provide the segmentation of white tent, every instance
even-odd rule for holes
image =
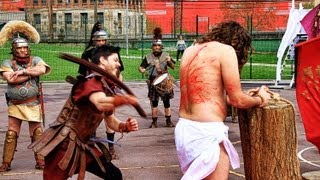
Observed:
[[[278,62],[277,60],[276,79],[276,86],[281,80],[282,64],[282,60],[287,48],[294,43],[294,39],[296,38],[298,34],[305,34],[305,32],[300,22],[303,18],[311,9],[303,9],[301,2],[299,5],[299,9],[295,9],[294,0],[292,0],[292,6],[290,10],[289,16],[287,24],[286,31],[281,41],[280,45],[278,49],[277,56]]]

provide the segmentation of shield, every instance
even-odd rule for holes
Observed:
[[[320,53],[319,49],[320,45],[320,37],[312,39],[296,45],[297,53],[297,65],[296,88],[296,95],[299,109],[305,130],[307,140],[312,143],[320,150]]]

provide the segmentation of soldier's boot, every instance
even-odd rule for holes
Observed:
[[[3,154],[3,161],[1,166],[0,167],[0,172],[6,172],[11,170],[11,163],[13,159],[16,149],[17,145],[17,141],[18,137],[16,132],[11,130],[9,130],[6,132],[6,136],[4,141]]]
[[[157,117],[152,117],[152,122],[150,126],[148,127],[151,128],[157,128],[158,127],[157,124]]]
[[[34,153],[35,160],[36,162],[35,169],[38,169],[43,170],[45,165],[44,157],[41,155],[37,153]],[[32,136],[31,137],[31,142],[34,143],[32,142],[39,140],[43,133],[43,131],[41,127],[39,127],[35,129]]]
[[[111,155],[112,159],[119,159],[119,156],[115,153],[114,144],[112,143],[108,143],[109,151]],[[114,140],[115,132],[111,133],[106,132],[107,136],[107,139],[110,141],[114,142]]]
[[[166,127],[175,127],[175,126],[171,120],[171,116],[165,116],[166,120]]]

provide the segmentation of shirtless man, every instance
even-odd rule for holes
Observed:
[[[238,168],[240,165],[238,154],[228,138],[228,127],[222,122],[226,119],[227,113],[227,103],[237,108],[245,109],[257,106],[262,107],[268,104],[271,97],[266,86],[250,90],[250,94],[255,94],[254,96],[244,93],[241,87],[239,71],[247,61],[248,52],[252,49],[251,44],[251,39],[246,30],[235,21],[221,23],[214,27],[211,32],[199,39],[195,45],[187,48],[183,55],[180,67],[180,84],[181,96],[179,114],[180,118],[175,130],[175,137],[176,147],[181,169],[184,174],[183,179],[228,179],[229,167],[231,163],[233,168]]]

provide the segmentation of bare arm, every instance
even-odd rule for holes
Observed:
[[[167,57],[166,59],[168,66],[172,69],[176,68],[175,67],[175,63],[174,65],[173,61],[171,57]]]
[[[20,84],[30,79],[31,78],[27,75],[23,75],[23,71],[21,70],[13,72],[3,72],[2,75],[4,78],[8,83],[9,84]]]
[[[46,68],[48,68],[44,65],[35,65],[37,66],[29,67],[26,69],[26,75],[29,75],[35,77],[40,76],[46,73]]]
[[[115,109],[113,108],[123,105],[133,105],[137,104],[138,101],[137,100],[134,96],[128,95],[116,95],[112,97],[106,96],[107,95],[103,92],[94,92],[89,96],[89,100],[94,104],[99,111],[111,111]]]
[[[221,70],[225,89],[228,96],[228,101],[231,105],[236,107],[239,108],[248,108],[256,106],[265,106],[271,98],[271,96],[267,91],[264,86],[263,86],[259,89],[257,93],[259,96],[252,96],[243,92],[241,86],[240,80],[240,76],[238,72],[238,68],[237,59],[236,55],[234,51],[231,47],[228,47],[223,55],[221,62]]]
[[[5,79],[6,79],[9,84],[19,84],[28,80],[32,77],[36,77],[45,74],[46,70],[46,66],[42,65],[38,65],[33,67],[29,67],[26,69],[20,70],[12,72],[3,72],[2,74]]]
[[[137,100],[135,97],[128,95],[117,95],[113,97],[110,97],[106,96],[104,92],[95,92],[90,95],[89,99],[96,107],[99,111],[113,111],[115,107],[127,104],[128,105],[132,105],[137,104]],[[125,122],[123,122],[119,120],[113,114],[111,115],[105,116],[105,120],[110,128],[115,131],[122,132],[127,132],[134,131],[138,130],[138,124],[136,119],[130,118]]]

